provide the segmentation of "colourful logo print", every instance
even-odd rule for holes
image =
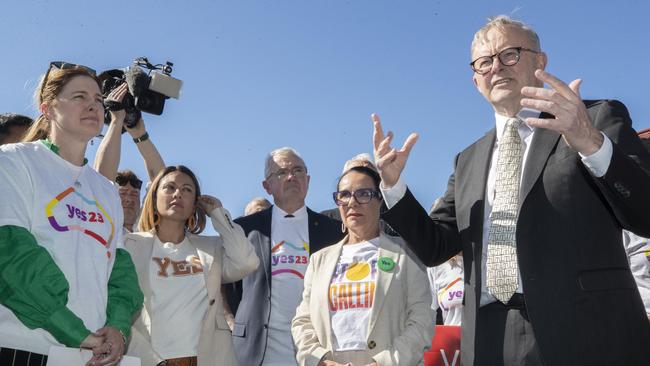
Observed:
[[[309,251],[309,247],[307,243],[303,241],[303,246],[299,247],[290,243],[285,241],[282,241],[271,248],[271,263],[274,268],[279,267],[271,272],[272,276],[283,274],[292,274],[304,280],[304,275],[294,267],[306,267],[309,259],[308,255]]]
[[[111,218],[100,204],[95,200],[89,199],[78,193],[72,186],[58,195],[46,205],[45,210],[46,215],[50,224],[55,230],[60,232],[73,231],[79,231],[91,237],[99,242],[103,247],[108,248],[113,239],[115,232],[114,224]],[[66,206],[68,213],[68,218],[76,218],[84,222],[97,222],[102,223],[106,220],[110,225],[110,234],[108,239],[104,239],[101,235],[91,230],[85,228],[80,225],[71,224],[64,226],[59,223],[54,216],[53,209],[66,197],[73,193],[78,196],[88,205],[97,207],[98,212],[89,212],[68,204]],[[108,250],[107,255],[110,259],[110,253]]]

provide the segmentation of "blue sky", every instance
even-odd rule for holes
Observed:
[[[99,71],[128,66],[134,57],[147,56],[152,62],[174,61],[174,76],[184,81],[181,100],[168,100],[163,116],[144,115],[149,132],[168,164],[186,164],[198,174],[204,192],[219,197],[235,217],[243,212],[244,205],[254,196],[267,196],[262,187],[264,154],[277,147],[294,146],[305,158],[312,178],[307,204],[318,211],[333,207],[330,196],[343,163],[358,152],[372,152],[370,113],[379,113],[386,129],[393,130],[400,145],[411,131],[422,134],[406,166],[405,179],[425,208],[444,192],[455,154],[484,134],[493,124],[493,111],[472,85],[468,49],[474,33],[490,15],[508,14],[526,22],[536,29],[550,60],[547,70],[567,82],[582,77],[582,98],[620,99],[628,106],[636,129],[650,127],[648,27],[650,7],[646,1],[396,1],[372,0],[163,1],[5,1],[0,16],[0,43],[3,47],[0,98],[2,111],[36,115],[31,96],[38,80],[52,59],[84,64]],[[121,168],[130,168],[143,177],[146,173],[134,144],[124,135]],[[87,150],[92,161],[98,143]]]

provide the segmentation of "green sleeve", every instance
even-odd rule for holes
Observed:
[[[64,275],[45,248],[39,245],[32,234],[23,227],[7,225],[0,227],[0,303],[12,311],[21,322],[30,329],[41,328],[47,331],[62,344],[71,347],[77,347],[91,333],[84,325],[82,320],[67,308],[69,285]]]
[[[129,337],[132,322],[134,315],[142,308],[144,297],[139,285],[138,280],[134,265],[128,252],[123,249],[116,249],[115,262],[110,277],[108,285],[108,294],[107,317],[106,325],[115,327],[120,330],[125,337]]]

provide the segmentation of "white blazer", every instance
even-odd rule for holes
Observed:
[[[303,297],[292,323],[292,335],[297,352],[296,357],[300,366],[315,366],[324,358],[344,363],[351,362],[355,365],[363,365],[376,361],[379,366],[405,366],[422,364],[424,352],[430,347],[434,329],[434,322],[431,307],[432,300],[425,268],[416,262],[404,251],[401,239],[388,236],[381,232],[379,244],[379,257],[390,257],[396,265],[390,272],[378,271],[374,305],[371,311],[366,351],[333,353],[333,333],[328,305],[328,293],[332,275],[339,260],[343,246],[348,237],[334,245],[325,248],[312,255],[305,275]]]
[[[209,306],[202,322],[197,356],[199,365],[228,366],[237,365],[233,350],[231,333],[225,318],[220,290],[221,284],[237,281],[255,270],[259,264],[259,260],[241,227],[232,221],[228,212],[223,208],[217,208],[210,213],[214,228],[221,236],[212,237],[187,234],[188,241],[196,248],[204,271]],[[138,276],[140,287],[144,294],[144,306],[132,327],[132,335],[127,348],[127,355],[140,357],[142,366],[153,366],[164,360],[153,350],[151,342],[151,298],[152,292],[149,277],[154,238],[153,232],[140,232],[127,235],[125,239],[125,249],[131,254]]]

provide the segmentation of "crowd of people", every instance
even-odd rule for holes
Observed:
[[[142,120],[130,128],[124,124],[125,110],[110,109],[110,123],[91,167],[85,155],[88,142],[102,131],[105,100],[119,106],[128,91],[125,84],[103,96],[94,69],[64,62],[51,62],[35,94],[39,114],[36,119],[14,114],[0,115],[0,339],[0,365],[45,365],[52,346],[90,349],[89,366],[117,366],[125,354],[139,358],[144,366],[240,365],[245,366],[355,366],[420,365],[432,339],[435,323],[461,326],[461,357],[463,365],[645,365],[650,355],[650,130],[634,132],[626,106],[615,100],[581,100],[578,79],[567,84],[544,70],[548,61],[536,33],[526,25],[503,15],[491,19],[473,36],[471,65],[474,85],[495,110],[491,130],[456,156],[446,192],[428,212],[414,199],[402,175],[418,134],[411,134],[400,148],[394,148],[393,134],[384,132],[379,116],[372,114],[374,154],[359,154],[345,163],[332,197],[334,208],[318,214],[305,205],[310,177],[307,164],[296,150],[284,146],[266,155],[262,185],[272,200],[255,197],[235,220],[216,197],[202,193],[196,175],[186,165],[166,166]],[[147,169],[148,185],[130,170],[119,170],[123,129],[136,145]],[[218,236],[201,235],[209,220]]]

